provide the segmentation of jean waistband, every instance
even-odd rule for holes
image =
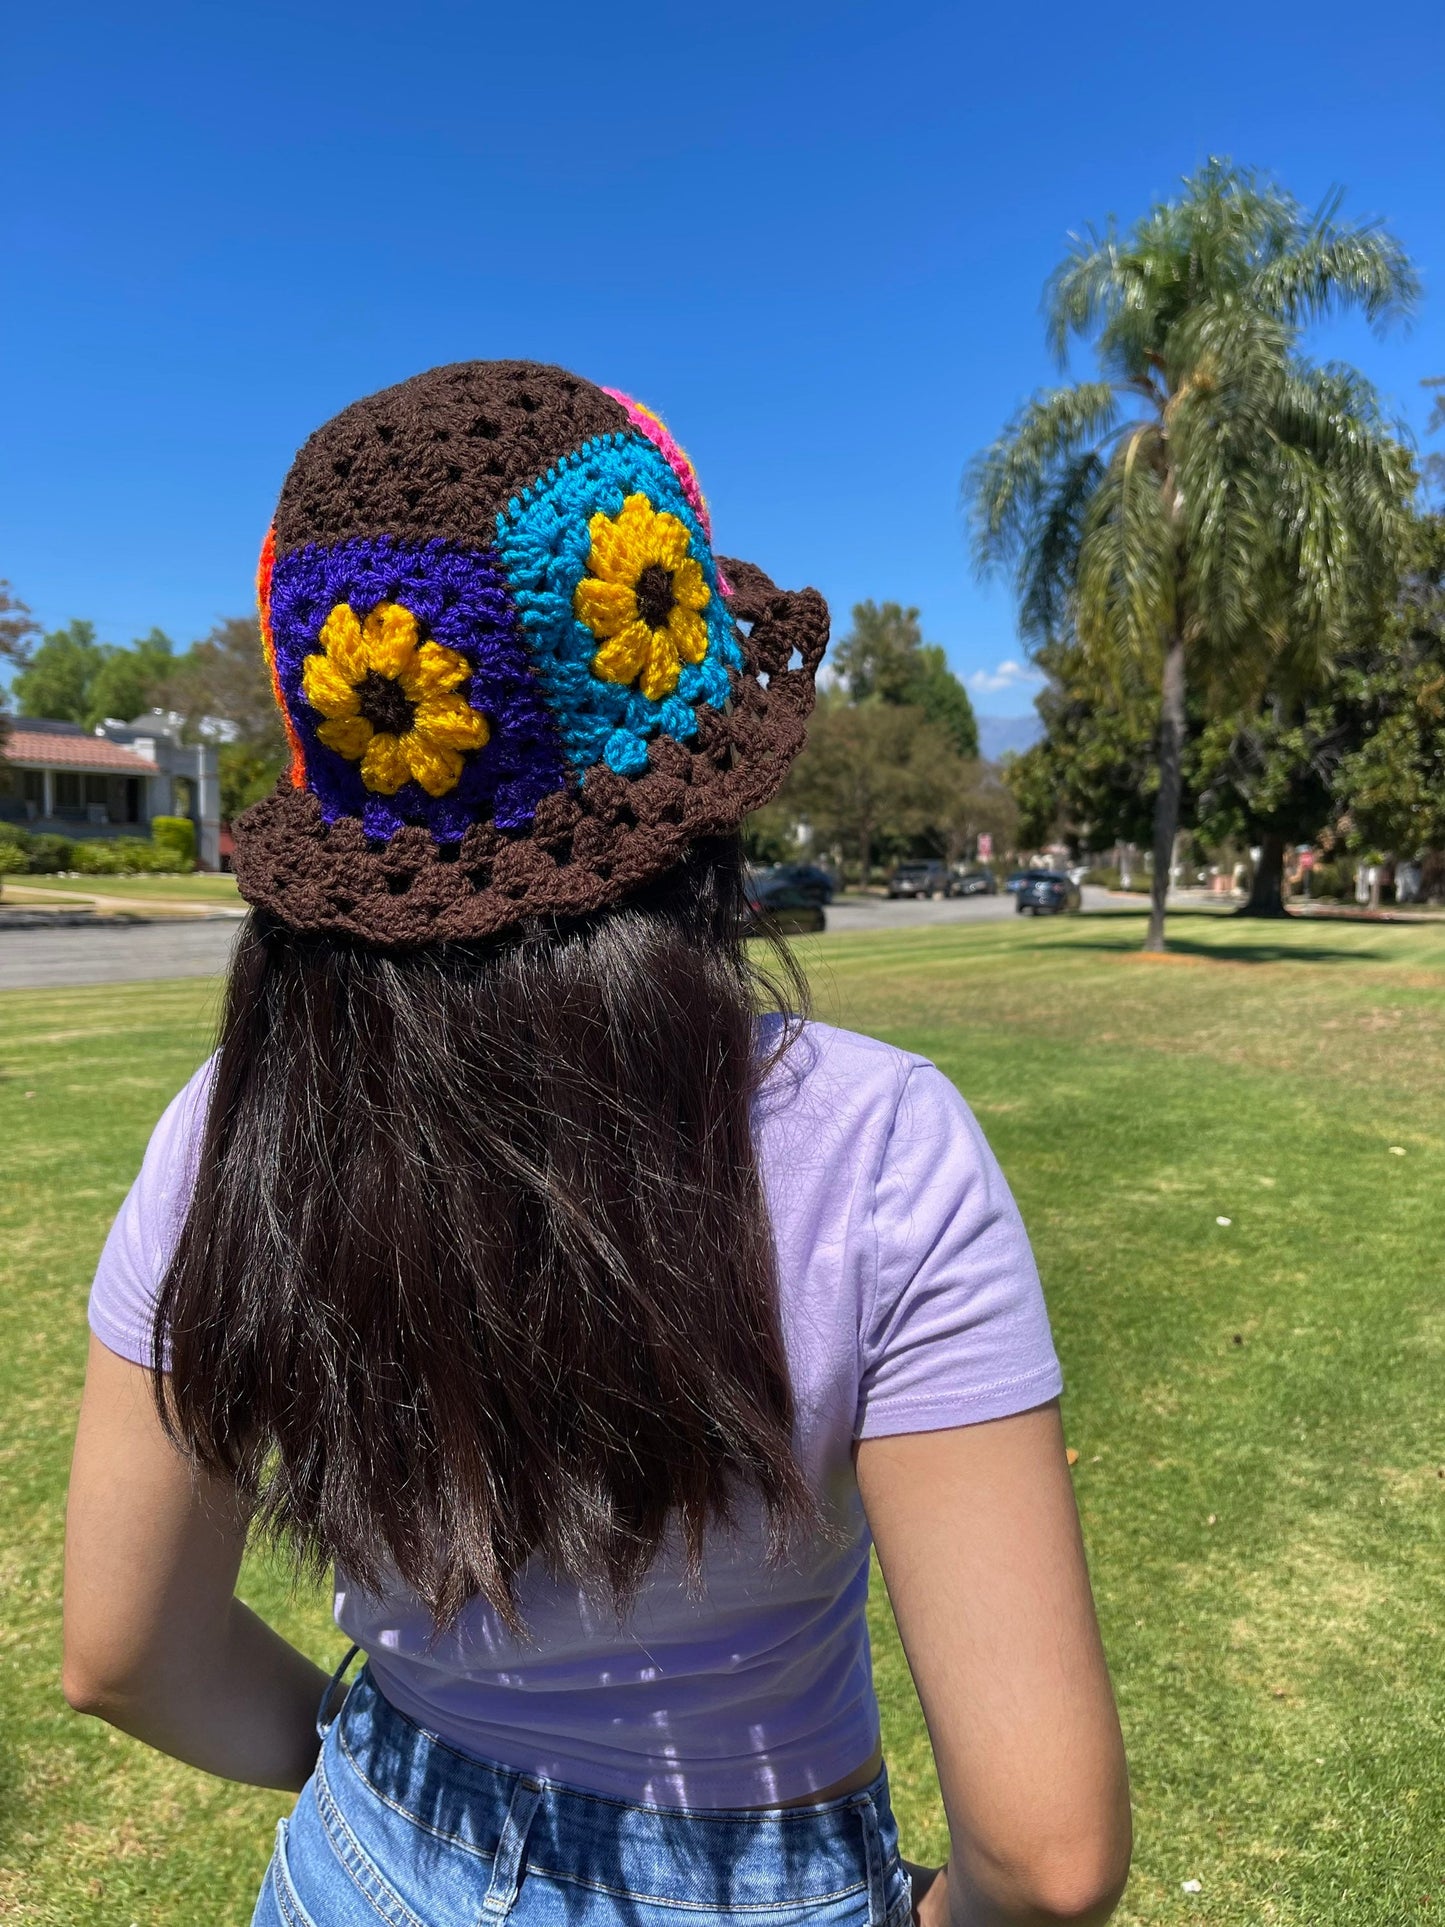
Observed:
[[[889,1806],[886,1769],[869,1787],[822,1805],[754,1811],[643,1807],[542,1779],[461,1753],[390,1706],[364,1669],[353,1686],[327,1743],[325,1769],[333,1798],[346,1798],[335,1784],[335,1768],[348,1767],[391,1809],[455,1848],[489,1859],[499,1857],[522,1822],[527,1863],[539,1871],[617,1892],[714,1908],[773,1907],[781,1887],[797,1902],[818,1901],[867,1887],[881,1891],[884,1860],[896,1850],[896,1831]]]

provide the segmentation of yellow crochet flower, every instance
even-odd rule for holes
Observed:
[[[308,702],[327,719],[316,729],[319,741],[350,760],[359,761],[362,781],[373,792],[392,796],[412,777],[435,799],[455,788],[463,770],[463,752],[485,746],[490,733],[487,721],[456,692],[472,671],[463,655],[434,641],[420,642],[415,615],[399,603],[382,603],[361,620],[347,603],[335,604],[319,633],[321,651],[305,658],[301,683]]]
[[[711,599],[699,563],[689,553],[689,531],[678,517],[654,508],[644,494],[630,494],[616,518],[599,511],[590,518],[589,574],[578,583],[574,596],[574,612],[602,645],[591,661],[594,673],[609,682],[638,685],[646,698],[661,701],[677,687],[682,662],[699,663],[707,651],[707,632],[700,613]]]

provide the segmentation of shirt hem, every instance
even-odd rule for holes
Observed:
[[[1057,1363],[968,1392],[921,1396],[904,1400],[888,1400],[880,1409],[868,1408],[853,1435],[859,1439],[949,1428],[1019,1414],[1062,1394],[1063,1377]]]
[[[369,1653],[366,1660],[376,1687],[397,1712],[454,1751],[485,1766],[527,1775],[576,1792],[645,1808],[724,1812],[732,1810],[760,1811],[821,1793],[867,1762],[882,1743],[877,1713],[860,1728],[857,1742],[830,1740],[827,1754],[810,1747],[805,1760],[781,1760],[769,1770],[706,1762],[679,1763],[639,1758],[634,1765],[616,1771],[559,1747],[507,1745],[518,1734],[437,1718],[437,1709],[406,1691],[386,1669],[386,1654]]]
[[[153,1350],[149,1341],[140,1350],[134,1330],[118,1321],[112,1321],[103,1313],[91,1308],[87,1320],[90,1331],[109,1351],[126,1362],[149,1371],[152,1367]]]

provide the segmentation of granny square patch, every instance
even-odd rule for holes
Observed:
[[[564,787],[565,769],[559,737],[542,697],[497,556],[442,539],[417,544],[382,535],[297,549],[276,559],[271,573],[268,624],[275,674],[297,739],[306,785],[318,798],[325,821],[358,816],[368,837],[388,838],[405,824],[423,825],[438,842],[455,842],[482,816],[509,830],[530,824],[540,798]]]
[[[636,432],[595,437],[559,461],[497,515],[497,550],[538,676],[570,766],[580,773],[601,763],[618,775],[633,778],[647,769],[649,744],[659,736],[690,743],[697,735],[699,709],[723,710],[743,659],[706,534],[679,474],[653,443]]]

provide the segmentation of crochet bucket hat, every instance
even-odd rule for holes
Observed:
[[[827,608],[817,591],[781,592],[756,566],[713,555],[708,511],[690,463],[658,418],[629,398],[547,365],[474,361],[435,369],[349,406],[307,440],[287,476],[261,558],[258,589],[263,642],[290,743],[291,762],[274,793],[238,818],[233,862],[242,895],[297,930],[342,932],[384,947],[491,936],[536,915],[582,915],[617,900],[677,863],[692,840],[728,832],[773,795],[802,744],[828,630]]]

